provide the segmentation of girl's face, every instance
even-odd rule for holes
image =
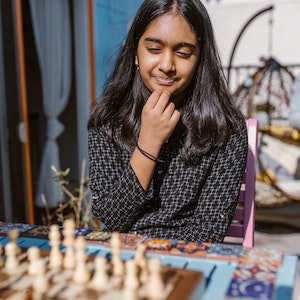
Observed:
[[[174,13],[168,13],[158,18],[151,23],[141,37],[138,44],[136,59],[136,65],[138,66],[142,80],[148,89],[152,92],[155,90],[168,90],[171,94],[171,100],[177,105],[181,103],[185,96],[186,90],[193,78],[196,67],[198,63],[200,54],[199,47],[196,36],[187,22],[181,15]]]

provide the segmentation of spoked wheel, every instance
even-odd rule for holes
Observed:
[[[246,117],[249,118],[258,115],[264,115],[260,117],[260,127],[265,126],[286,124],[288,116],[288,108],[291,89],[294,77],[290,71],[275,60],[275,59],[271,58],[264,61],[264,65],[257,70],[254,74],[249,76],[238,89],[234,92],[233,97],[234,101]]]
[[[259,171],[265,181],[269,183],[272,188],[284,198],[290,201],[296,200],[300,201],[300,195],[293,193],[282,188],[278,179],[270,174],[265,158],[264,153],[267,152],[272,155],[275,162],[279,157],[278,152],[270,150],[270,138],[277,140],[286,144],[292,144],[300,149],[300,135],[299,131],[289,126],[288,122],[289,104],[290,94],[294,78],[293,74],[285,67],[279,63],[273,58],[264,61],[264,65],[258,69],[254,74],[250,75],[236,91],[232,95],[235,103],[242,112],[246,118],[255,117],[259,119],[259,137],[257,161]],[[293,168],[292,164],[297,164],[296,159],[295,162],[289,162],[289,169]]]

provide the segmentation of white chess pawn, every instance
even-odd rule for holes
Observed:
[[[124,288],[127,289],[133,290],[137,290],[139,286],[139,281],[137,277],[137,270],[136,265],[134,260],[130,260],[126,261],[126,274],[124,282]]]
[[[33,283],[34,294],[37,295],[33,298],[36,299],[44,299],[43,297],[47,292],[49,288],[49,283],[48,279],[46,275],[46,265],[44,260],[42,259],[38,259],[35,264],[36,269],[34,278]]]
[[[120,256],[121,250],[121,242],[120,233],[116,232],[113,232],[110,240],[112,257],[113,273],[114,276],[123,276],[125,271],[124,264]]]
[[[111,250],[111,251],[113,255],[118,256],[120,254],[121,248],[121,240],[120,233],[118,232],[113,232],[110,240]]]
[[[37,271],[38,273],[38,268],[39,264],[36,265],[37,262],[40,258],[40,250],[38,247],[32,246],[34,247],[30,247],[27,251],[27,254],[29,263],[28,268],[28,274],[31,275],[36,275]]]
[[[108,267],[107,263],[107,259],[105,257],[97,256],[94,261],[95,272],[93,277],[92,280],[92,286],[96,289],[100,291],[104,291],[107,289],[109,281],[109,276],[107,272]]]
[[[119,277],[119,276],[123,276],[125,272],[125,269],[124,264],[120,257],[118,256],[114,256],[111,261],[113,266],[113,275]]]
[[[147,279],[148,275],[148,270],[146,252],[146,245],[144,244],[139,244],[137,248],[135,254],[134,259],[137,266],[140,280],[143,283],[145,283]]]
[[[146,285],[147,289],[147,297],[150,299],[154,299],[156,300],[165,298],[164,297],[164,283],[161,274],[161,262],[159,258],[151,258],[148,263],[149,273],[148,281]]]
[[[85,252],[86,246],[86,242],[84,236],[80,236],[76,239],[75,243],[76,253],[76,265],[73,276],[73,281],[76,283],[80,284],[84,284],[88,282],[90,278],[91,275],[86,263],[87,257],[87,256]]]
[[[62,268],[63,260],[63,256],[60,250],[61,237],[60,236],[59,226],[56,224],[54,224],[50,226],[49,239],[49,243],[51,247],[51,250],[49,256],[49,265],[51,269],[58,269],[58,270]]]
[[[18,256],[19,250],[17,246],[14,242],[10,242],[6,244],[5,249],[6,258],[5,265],[5,269],[9,272],[15,272],[20,263],[19,264],[19,260]]]
[[[125,262],[126,266],[126,275],[124,281],[124,285],[122,293],[122,299],[127,300],[134,300],[138,299],[137,291],[140,285],[139,280],[137,276],[137,267],[135,261],[136,260],[129,260]]]
[[[75,224],[74,220],[70,219],[68,219],[64,221],[63,227],[63,234],[64,236],[63,243],[66,248],[65,257],[64,255],[63,265],[65,269],[74,269],[75,267],[75,261],[76,263],[75,256],[74,246],[75,240]]]
[[[20,255],[22,251],[21,250],[21,249],[18,244],[17,240],[19,236],[19,229],[17,228],[11,228],[10,230],[9,228],[8,235],[9,238],[11,243],[15,244],[17,251],[17,255]]]

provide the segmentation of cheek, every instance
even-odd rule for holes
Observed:
[[[142,64],[141,66],[140,64],[139,73],[141,78],[145,86],[151,91],[153,91],[152,87],[151,86],[151,69],[149,68],[144,64]]]
[[[186,80],[190,81],[194,76],[196,70],[196,66],[194,65],[185,65],[184,67],[183,65],[181,69],[182,73],[181,71],[182,77],[183,75],[186,79]]]
[[[145,56],[138,61],[140,62],[139,65],[141,71],[148,72],[150,71],[157,66],[157,59],[155,57]]]

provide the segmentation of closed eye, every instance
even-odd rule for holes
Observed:
[[[162,52],[161,51],[161,49],[156,47],[147,47],[148,52],[155,54]]]
[[[176,54],[181,57],[183,58],[187,58],[191,57],[193,53],[191,52],[180,51],[176,51]]]

